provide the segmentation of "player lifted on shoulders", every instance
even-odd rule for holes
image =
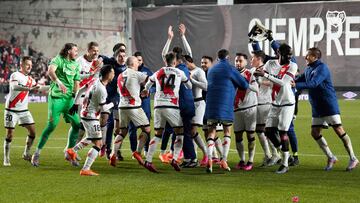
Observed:
[[[152,163],[152,159],[156,149],[157,145],[160,141],[166,123],[169,123],[176,133],[176,140],[174,144],[174,155],[171,164],[176,171],[180,171],[180,167],[176,161],[177,160],[183,145],[183,124],[179,108],[179,91],[181,83],[185,84],[186,88],[191,89],[191,82],[187,78],[184,72],[179,69],[175,68],[176,62],[176,57],[174,53],[167,53],[165,56],[167,66],[160,69],[151,76],[145,86],[145,88],[142,92],[143,95],[147,95],[150,88],[155,82],[156,86],[156,91],[154,99],[154,121],[155,137],[150,142],[148,152],[144,166],[151,172],[158,172]]]

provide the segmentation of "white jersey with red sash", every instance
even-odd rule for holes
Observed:
[[[155,82],[156,86],[156,92],[154,98],[154,107],[178,107],[179,105],[179,92],[180,86],[182,82],[187,82],[188,80],[184,72],[179,69],[172,67],[163,67],[155,73],[149,78],[151,82]]]
[[[91,74],[95,69],[94,67],[96,60],[89,61],[86,59],[85,59],[84,55],[75,60],[80,64],[81,68],[80,73],[81,80],[80,85],[80,87],[83,87],[85,84],[92,83],[98,78],[98,74],[94,75],[91,75]]]
[[[13,86],[16,85],[27,87],[31,87],[36,85],[36,83],[34,79],[29,76],[17,71],[17,72],[12,73],[10,77],[10,91],[8,96],[6,100],[5,108],[10,110],[19,111],[28,110],[28,95],[29,91],[21,91],[13,90]]]
[[[86,91],[84,100],[83,102],[81,111],[80,116],[82,119],[93,120],[97,120],[100,118],[101,106],[106,104],[107,93],[105,85],[98,79],[97,80],[97,81]]]
[[[241,109],[243,109],[256,106],[257,104],[257,96],[256,92],[250,91],[249,89],[245,90],[241,89],[237,89],[235,99],[234,106],[234,110]],[[255,77],[253,74],[255,70],[255,68],[248,69],[244,68],[244,69],[240,71],[241,75],[248,81],[249,85],[252,84],[256,83]]]
[[[128,68],[118,76],[117,85],[118,85],[118,89],[120,96],[119,108],[126,107],[141,107],[141,103],[140,92],[141,86],[144,85],[148,78],[148,75],[147,75],[142,72],[136,71],[132,69]]]
[[[265,69],[271,77],[275,78],[278,82],[278,83],[273,82],[272,91],[272,96],[273,104],[276,105],[281,106],[285,105],[294,104],[295,102],[295,97],[293,91],[292,92],[291,82],[294,81],[294,78],[297,71],[297,64],[291,62],[288,64],[281,66],[278,62],[277,60],[269,60],[265,65]],[[281,85],[279,84],[278,84],[280,81]]]

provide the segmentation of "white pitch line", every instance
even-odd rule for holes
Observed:
[[[298,155],[301,157],[304,157],[302,156],[309,157],[323,157],[326,155],[320,154],[302,154],[304,153]],[[65,147],[65,146],[63,147],[44,147],[43,150],[50,149],[62,149],[62,151]],[[24,146],[16,145],[12,145],[11,148],[24,148]],[[237,153],[237,150],[233,149],[232,150],[231,148],[229,153]],[[127,148],[121,148],[121,150],[127,151],[131,151],[131,149]],[[336,155],[336,157],[348,157],[348,155]],[[265,154],[261,152],[259,153],[255,153],[258,154]],[[246,154],[249,152],[245,151]],[[156,150],[159,152],[160,152],[160,150]]]

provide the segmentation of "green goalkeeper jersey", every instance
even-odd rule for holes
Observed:
[[[74,60],[69,60],[59,55],[56,56],[56,57],[51,60],[50,65],[52,65],[56,66],[56,70],[55,73],[59,80],[65,85],[67,89],[67,93],[62,93],[62,92],[58,85],[53,81],[51,81],[50,88],[50,93],[49,91],[50,96],[60,98],[71,98],[72,96],[75,81],[80,81],[80,64]]]

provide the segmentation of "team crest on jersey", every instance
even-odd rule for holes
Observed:
[[[327,11],[326,16],[327,21],[333,26],[336,28],[340,26],[344,23],[346,19],[346,15],[345,11]]]

